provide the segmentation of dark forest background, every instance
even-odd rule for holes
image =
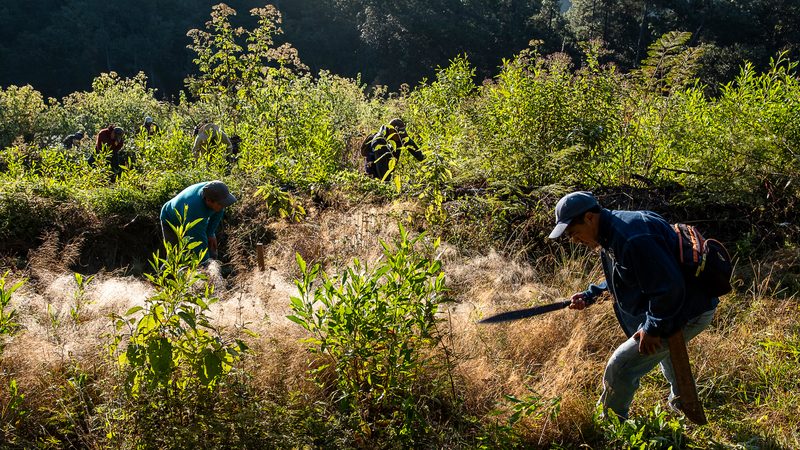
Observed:
[[[279,37],[298,48],[301,60],[314,72],[323,69],[351,78],[361,74],[362,81],[396,88],[402,83],[414,84],[457,55],[466,54],[480,77],[492,77],[503,58],[511,57],[537,39],[540,52],[563,51],[575,56],[581,41],[603,39],[609,52],[604,59],[617,63],[623,71],[635,67],[645,56],[645,48],[661,35],[670,30],[692,31],[695,44],[708,43],[699,78],[708,83],[730,80],[745,59],[762,68],[780,51],[788,51],[789,58],[797,58],[800,39],[800,0],[486,0],[276,0],[272,2],[282,12],[284,35]],[[187,30],[202,27],[216,1],[192,0],[5,0],[0,3],[0,86],[30,84],[48,96],[62,97],[74,91],[88,89],[93,78],[102,72],[116,71],[125,77],[143,71],[162,95],[172,96],[184,87],[184,78],[194,71]],[[252,26],[249,9],[265,5],[265,0],[231,0],[227,3],[239,13],[236,19],[244,26]]]

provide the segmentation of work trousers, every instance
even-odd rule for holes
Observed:
[[[677,390],[677,384],[670,358],[668,344],[666,339],[662,339],[661,346],[657,352],[651,355],[642,354],[638,352],[639,342],[630,338],[617,348],[608,361],[603,377],[603,391],[598,403],[602,405],[604,414],[609,414],[609,409],[624,419],[628,417],[629,409],[635,393],[640,384],[640,379],[657,365],[661,365],[661,370],[671,387],[669,399],[671,401],[681,394]],[[716,308],[696,316],[683,327],[683,335],[687,342],[709,326],[713,318]],[[644,316],[626,316],[622,313],[619,318],[626,322],[626,328],[630,330],[637,330],[644,322]]]

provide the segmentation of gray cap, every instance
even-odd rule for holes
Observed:
[[[561,236],[573,219],[595,207],[600,205],[591,192],[583,191],[578,191],[566,195],[560,199],[555,208],[556,225],[548,238],[555,239]]]
[[[152,123],[153,121],[152,117],[148,116],[146,116],[144,120],[145,123]]]
[[[206,199],[220,203],[223,207],[227,207],[237,201],[236,197],[231,194],[226,184],[219,180],[215,180],[206,184],[202,189],[202,194]]]

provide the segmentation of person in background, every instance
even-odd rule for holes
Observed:
[[[84,137],[84,133],[81,131],[69,135],[62,140],[62,144],[65,149],[69,149],[80,146],[81,143]]]
[[[603,377],[603,391],[599,400],[606,415],[612,412],[622,418],[627,418],[632,400],[642,377],[658,364],[671,387],[668,404],[674,410],[681,408],[677,384],[666,339],[680,329],[687,342],[710,325],[719,300],[705,293],[702,287],[685,279],[677,258],[678,236],[669,223],[656,213],[649,211],[619,211],[602,208],[594,196],[588,192],[581,191],[568,194],[560,199],[555,208],[556,225],[548,238],[555,239],[564,234],[574,242],[598,250],[605,277],[603,283],[590,285],[587,290],[573,295],[570,309],[581,310],[593,303],[596,297],[607,290],[614,298],[613,306],[618,320],[628,339],[616,349],[608,361]]]
[[[160,130],[159,126],[155,123],[152,117],[146,116],[142,125],[140,128],[140,132],[146,132],[147,136],[151,136],[158,133]]]
[[[164,240],[174,245],[178,243],[178,238],[172,227],[177,227],[183,218],[183,223],[187,224],[198,219],[202,220],[188,230],[185,236],[201,244],[192,250],[199,255],[205,250],[203,257],[203,263],[207,263],[211,258],[218,259],[218,244],[216,233],[224,214],[224,209],[238,200],[231,194],[226,184],[221,181],[214,181],[197,183],[186,188],[163,205],[160,214],[161,229]],[[186,208],[186,217],[182,217]]]
[[[391,179],[390,166],[390,161],[394,159],[396,164],[400,157],[403,149],[408,151],[419,161],[424,160],[425,156],[419,149],[418,145],[408,136],[404,121],[398,118],[394,118],[387,125],[383,125],[372,137],[369,141],[368,148],[363,152],[365,157],[365,169],[367,174],[375,178],[387,181]]]
[[[194,129],[195,140],[192,149],[194,156],[197,157],[206,152],[211,145],[217,145],[221,142],[225,143],[228,155],[234,151],[233,144],[225,132],[216,124],[209,122],[203,122]]]
[[[96,138],[95,152],[101,152],[110,150],[109,163],[115,178],[121,173],[120,165],[124,156],[121,153],[124,143],[124,138],[125,132],[123,128],[116,126],[112,124],[100,131]],[[94,155],[89,160],[90,165],[94,165]]]

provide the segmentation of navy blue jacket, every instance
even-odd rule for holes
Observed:
[[[719,299],[710,297],[694,282],[687,282],[681,270],[677,257],[678,244],[677,235],[668,222],[656,213],[648,211],[615,211],[604,209],[600,213],[599,236],[601,260],[606,280],[598,285],[592,285],[583,293],[591,299],[608,289],[615,298],[614,308],[622,328],[629,337],[638,330],[630,328],[630,320],[623,320],[624,315],[644,318],[641,326],[647,334],[666,338],[687,323],[691,319],[716,307]]]

